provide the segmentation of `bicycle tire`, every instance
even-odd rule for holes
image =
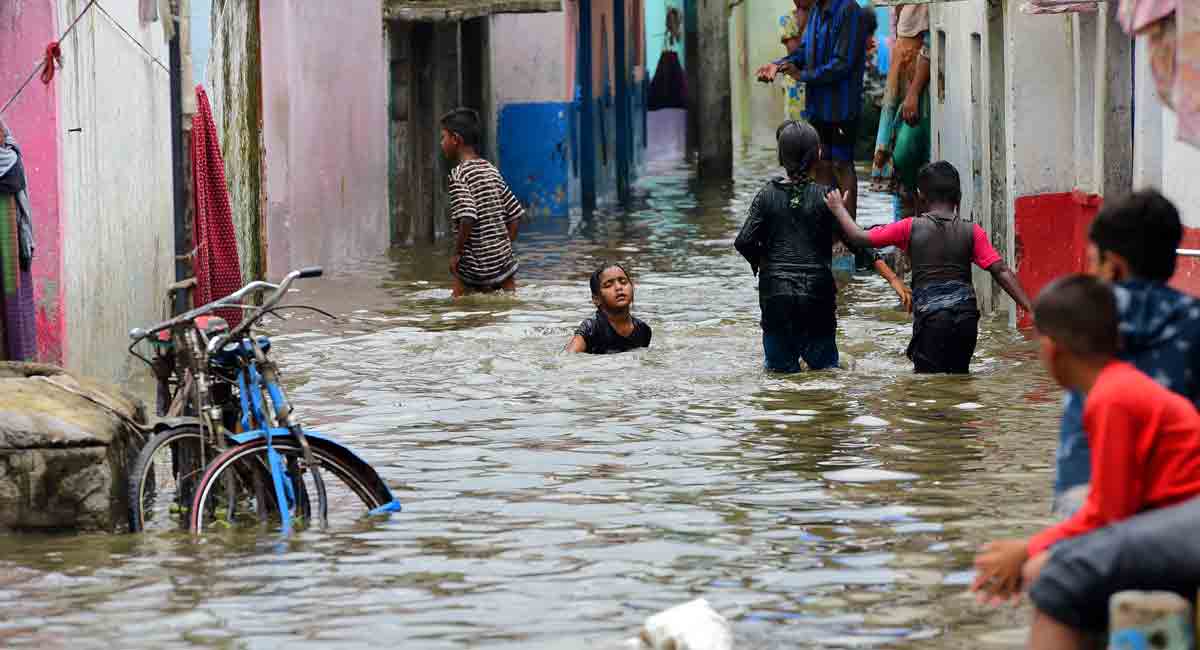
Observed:
[[[195,492],[193,503],[189,514],[191,531],[197,534],[205,531],[210,513],[216,513],[217,484],[230,472],[246,486],[246,476],[258,475],[266,481],[266,498],[256,497],[261,503],[254,503],[254,512],[271,514],[272,508],[277,509],[267,463],[267,443],[265,439],[257,439],[228,449],[210,462]],[[391,497],[381,479],[367,466],[349,462],[310,437],[311,450],[315,460],[320,464],[321,475],[329,492],[331,476],[341,482],[334,487],[331,498],[336,499],[338,511],[347,502],[357,500],[362,507],[362,515],[389,502]],[[272,447],[288,461],[298,461],[304,457],[298,441],[290,438],[274,438]],[[299,479],[297,502],[307,516],[309,503],[302,475]],[[250,498],[249,488],[241,490],[241,498]],[[237,519],[237,513],[228,513],[231,519]],[[255,521],[262,523],[263,519],[260,515]]]
[[[130,532],[143,532],[149,519],[157,529],[160,523],[166,528],[185,529],[189,523],[188,518],[181,516],[174,522],[172,502],[178,506],[180,515],[192,504],[192,494],[208,462],[196,463],[194,459],[200,458],[200,450],[203,434],[200,426],[188,424],[166,429],[154,435],[142,446],[127,477],[128,516]],[[206,444],[206,461],[216,457],[218,449]],[[180,463],[189,466],[181,484],[179,470]]]

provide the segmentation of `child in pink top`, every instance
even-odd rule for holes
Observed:
[[[958,214],[961,192],[958,173],[949,162],[939,161],[924,166],[918,174],[917,199],[929,209],[919,217],[906,219],[868,232],[858,227],[845,209],[842,196],[834,191],[825,200],[844,230],[844,240],[853,245],[877,247],[895,245],[911,254],[914,319],[913,334],[907,353],[917,373],[967,373],[977,340],[979,315],[971,275],[971,263],[987,270],[1013,299],[1026,310],[1031,310],[1030,302],[1014,275],[991,245],[981,226],[964,221]]]

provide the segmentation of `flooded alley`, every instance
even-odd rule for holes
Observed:
[[[405,507],[388,521],[336,521],[329,531],[307,530],[287,540],[255,534],[5,537],[0,542],[0,646],[43,648],[611,648],[632,635],[646,615],[702,595],[732,621],[739,648],[851,647],[946,648],[1012,647],[1022,642],[1027,610],[980,608],[966,592],[974,550],[990,538],[1027,533],[1047,521],[1060,392],[1038,366],[1034,346],[1000,320],[984,320],[971,377],[915,376],[904,354],[911,324],[883,279],[857,274],[839,296],[839,344],[852,369],[783,377],[763,373],[755,278],[731,245],[751,199],[773,167],[773,152],[739,162],[733,186],[701,186],[686,166],[659,163],[644,170],[630,208],[587,219],[536,219],[521,230],[517,296],[450,300],[446,245],[394,250],[390,257],[328,270],[327,279],[297,283],[296,301],[335,311],[338,323],[303,314],[283,325],[274,345],[298,412],[307,424],[345,441],[377,467]],[[576,324],[592,312],[586,277],[601,259],[624,262],[638,284],[634,313],[655,328],[649,350],[603,357],[559,354]],[[865,224],[889,219],[887,197],[866,194],[859,210]]]

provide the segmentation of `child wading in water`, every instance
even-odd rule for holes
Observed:
[[[779,162],[787,171],[788,177],[771,179],[758,193],[751,205],[747,219],[735,242],[736,249],[750,264],[758,279],[765,366],[770,371],[799,372],[801,357],[812,370],[836,367],[840,361],[836,341],[836,288],[831,267],[834,238],[840,231],[833,215],[823,202],[823,197],[834,189],[814,182],[808,174],[820,155],[819,135],[812,126],[804,122],[786,121],[777,131]],[[875,256],[874,267],[891,285],[907,308],[911,299],[907,288],[883,261]]]
[[[838,219],[849,242],[855,245],[880,247],[893,245],[910,252],[913,272],[912,276],[914,313],[913,334],[907,353],[918,373],[967,373],[977,341],[979,313],[971,276],[971,262],[986,270],[1021,307],[1031,312],[1031,304],[1016,278],[991,245],[982,227],[963,220],[958,214],[961,192],[958,173],[949,162],[939,161],[924,166],[917,175],[918,199],[929,210],[916,218],[907,218],[880,228],[864,231],[856,225],[844,205],[844,195],[835,191],[826,196],[826,202]]]
[[[454,279],[453,296],[457,298],[470,293],[504,290],[510,292],[516,289],[515,274],[518,267],[511,244],[517,237],[520,219],[524,214],[524,210],[497,169],[479,155],[480,130],[478,113],[470,109],[458,108],[446,114],[442,119],[441,147],[446,158],[456,164],[449,174],[449,194],[451,202],[451,219],[457,231],[454,251],[450,263],[450,270]]]
[[[624,268],[617,264],[607,264],[597,269],[589,278],[593,304],[598,308],[595,315],[580,324],[567,346],[567,352],[583,352],[597,354],[617,353],[649,346],[652,334],[651,328],[644,322],[632,316],[631,309],[634,299],[634,283]]]

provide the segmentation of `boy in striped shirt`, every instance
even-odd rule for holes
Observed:
[[[517,237],[520,219],[524,214],[524,210],[495,166],[479,155],[480,130],[478,113],[470,109],[458,108],[446,114],[441,121],[441,147],[446,158],[455,164],[449,175],[449,193],[451,204],[451,220],[457,232],[450,268],[453,279],[453,297],[457,298],[467,294],[500,290],[512,292],[516,289],[515,275],[518,265],[513,254],[512,243]]]

